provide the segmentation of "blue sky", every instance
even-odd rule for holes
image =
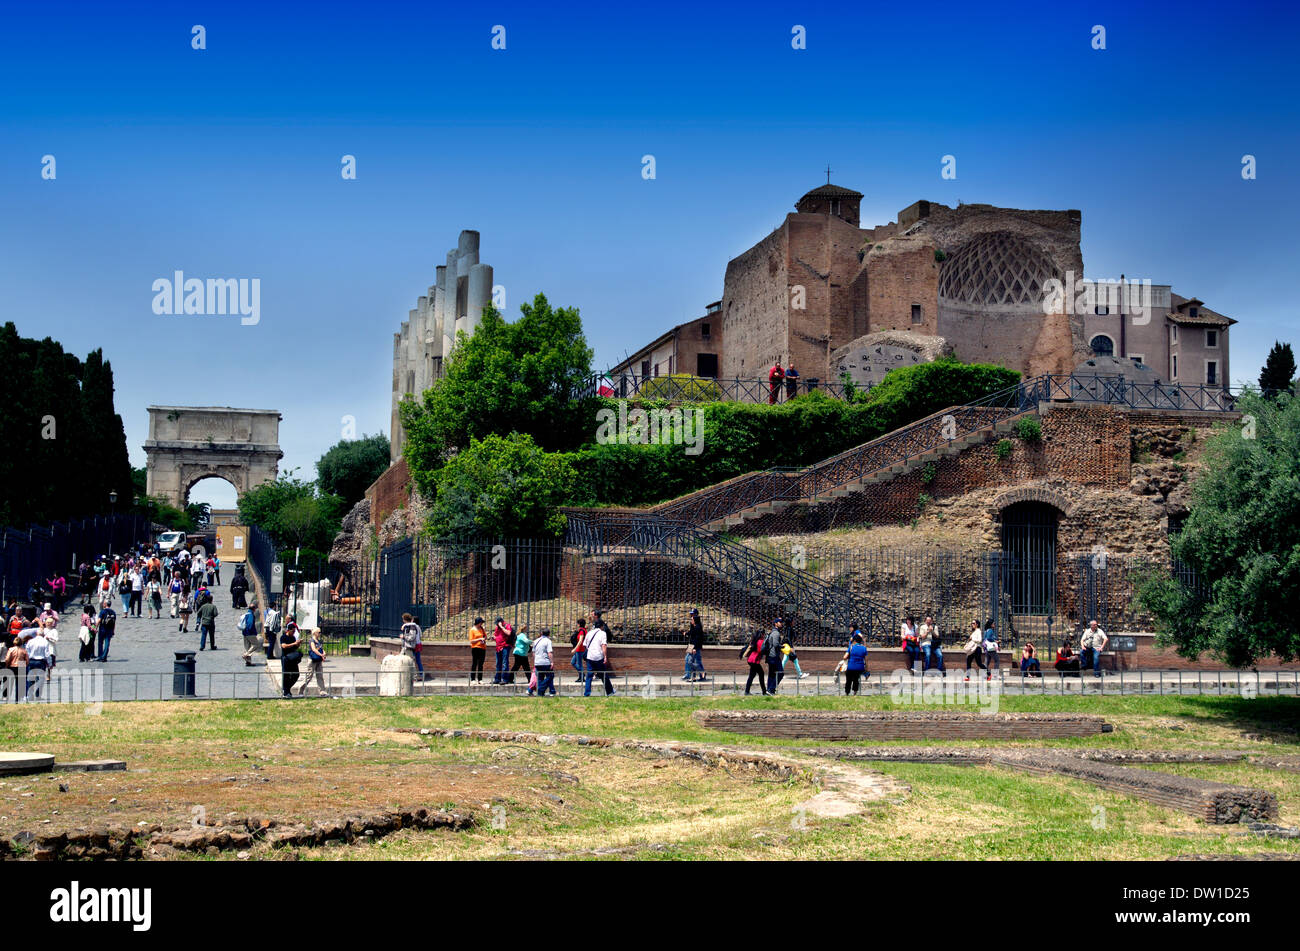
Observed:
[[[771,230],[831,164],[834,182],[864,191],[863,225],[887,222],[915,199],[1082,210],[1084,266],[1091,277],[1151,278],[1233,317],[1232,382],[1254,380],[1273,339],[1300,341],[1290,289],[1300,205],[1292,164],[1297,151],[1297,9],[1279,4],[880,5],[803,3],[576,5],[318,5],[232,4],[32,4],[9,9],[0,44],[0,315],[29,336],[51,335],[79,354],[101,345],[112,362],[133,461],[142,466],[148,403],[279,408],[284,465],[306,476],[352,415],[359,433],[388,430],[392,337],[463,228],[478,229],[511,314],[537,291],[580,310],[601,366],[719,298],[725,263]],[[261,321],[153,315],[151,283],[179,268],[189,276],[261,278]],[[233,489],[203,482],[194,498],[233,505]],[[957,180],[940,179],[940,157],[957,157]],[[357,180],[340,178],[342,155],[357,156]],[[207,50],[191,50],[192,25],[206,27]],[[807,50],[790,48],[793,25],[807,27]],[[1244,154],[1257,157],[1258,179],[1241,179]],[[656,156],[657,179],[641,179],[642,155]],[[57,179],[41,179],[43,155],[55,155]],[[1106,50],[1091,49],[1093,25],[1106,27]],[[506,50],[491,49],[492,27],[506,27]]]

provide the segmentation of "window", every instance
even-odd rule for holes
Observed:
[[[1206,329],[1206,348],[1214,349],[1218,347],[1218,331],[1214,329]]]
[[[1094,309],[1095,314],[1099,316],[1109,316],[1109,309],[1108,305],[1096,305]]]
[[[1200,309],[1196,306],[1189,307],[1189,316],[1193,318],[1197,317]]]
[[[911,320],[912,324],[921,324],[923,318],[921,305],[913,304],[911,307]]]
[[[1205,385],[1217,385],[1217,361],[1210,360],[1205,362]]]
[[[1172,357],[1172,378],[1176,380],[1178,377],[1178,355],[1174,354]]]
[[[1090,347],[1095,355],[1100,356],[1113,356],[1114,352],[1114,342],[1108,335],[1100,334],[1091,339]]]
[[[1172,336],[1171,338],[1173,342],[1177,342],[1178,338],[1178,325],[1173,323],[1172,328]]]
[[[716,378],[718,375],[718,356],[714,354],[699,353],[697,356],[697,368],[696,375],[703,378]]]
[[[1140,354],[1132,354],[1130,358],[1131,358],[1132,362],[1138,365],[1144,365],[1144,355]]]
[[[700,326],[701,338],[705,340],[710,340],[710,324],[706,323],[702,323]]]
[[[830,202],[830,214],[838,216],[840,213],[840,199],[832,199]]]
[[[641,375],[644,379],[651,375],[651,366],[650,361],[644,360],[641,364]]]

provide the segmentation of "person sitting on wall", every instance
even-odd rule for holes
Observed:
[[[1055,669],[1063,675],[1079,676],[1080,666],[1079,658],[1072,649],[1072,640],[1070,636],[1066,636],[1065,640],[1056,653]]]
[[[1030,642],[1025,645],[1022,649],[1022,654],[1020,662],[1020,669],[1022,676],[1041,677],[1041,666],[1039,660],[1036,658],[1034,645]]]

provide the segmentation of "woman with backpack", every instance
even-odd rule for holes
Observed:
[[[409,652],[413,658],[417,668],[420,682],[424,682],[424,671],[422,663],[422,633],[421,628],[410,613],[404,613],[402,617],[403,621],[401,633],[404,654]]]
[[[763,696],[767,695],[766,681],[762,661],[764,653],[764,636],[758,631],[754,631],[751,635],[747,645],[741,651],[739,656],[745,659],[748,664],[749,670],[745,690],[746,695],[750,694],[755,677],[757,677]]]

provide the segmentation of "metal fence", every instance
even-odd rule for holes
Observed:
[[[0,603],[7,603],[10,598],[27,600],[33,582],[45,583],[60,574],[67,579],[67,598],[78,593],[77,567],[80,562],[92,563],[96,556],[123,552],[139,543],[152,542],[155,527],[147,517],[133,514],[96,517],[55,523],[49,526],[31,526],[25,529],[0,528]]]
[[[985,709],[1001,696],[1125,696],[1160,695],[1241,697],[1300,696],[1300,671],[1135,671],[1093,676],[1063,675],[1049,668],[1040,676],[1025,676],[1014,670],[996,671],[991,682],[978,677],[968,686],[955,668],[945,679],[936,671],[914,678],[915,688],[900,683],[896,671],[873,672],[860,684],[859,696],[889,696],[912,707],[955,703]],[[33,703],[79,705],[91,708],[102,702],[194,700],[283,699],[286,682],[282,674],[263,670],[215,673],[110,673],[73,670],[33,679],[28,689],[22,677],[0,677],[0,704]],[[526,696],[529,688],[527,677],[505,685],[471,684],[468,670],[429,670],[424,678],[404,683],[384,671],[329,672],[327,660],[322,678],[327,696],[346,699],[370,696]],[[744,695],[747,674],[736,672],[714,674],[706,681],[685,682],[678,670],[652,673],[611,673],[612,698],[659,699]],[[805,679],[786,677],[780,682],[779,694],[811,697],[844,695],[844,678],[831,674],[813,674]],[[569,667],[557,663],[554,688],[559,697],[584,697],[587,683],[577,681]],[[306,679],[306,664],[289,686],[293,698],[322,696],[316,678]],[[592,676],[590,699],[608,699],[597,673]],[[757,683],[753,683],[753,696],[761,693]]]
[[[815,377],[786,380],[773,384],[766,378],[715,378],[684,375],[646,376],[634,374],[597,375],[588,379],[577,393],[579,398],[598,396],[617,399],[659,399],[674,402],[705,402],[728,401],[755,403],[771,403],[782,402],[813,392],[820,392],[837,399],[843,399],[850,393],[868,391],[872,385],[867,383],[844,384],[840,381],[823,380]]]
[[[372,636],[398,636],[403,613],[411,613],[429,641],[463,642],[475,617],[485,618],[489,631],[497,616],[535,632],[548,628],[560,645],[566,643],[578,620],[601,610],[616,643],[683,644],[691,607],[701,610],[709,643],[740,644],[755,630],[767,630],[777,614],[793,616],[797,642],[806,646],[839,646],[853,623],[861,625],[875,646],[897,646],[901,617],[932,615],[947,645],[961,642],[973,621],[996,620],[1003,645],[1016,648],[1028,640],[1046,652],[1096,618],[1105,630],[1151,630],[1152,622],[1137,600],[1136,590],[1143,571],[1169,571],[1195,589],[1199,584],[1188,569],[1116,555],[1023,555],[999,551],[870,550],[816,546],[778,547],[761,538],[742,543],[693,528],[665,532],[661,521],[648,528],[631,519],[614,534],[608,521],[588,535],[576,531],[564,540],[510,539],[455,543],[416,538],[401,540],[345,572],[322,564],[304,564],[286,586],[284,606],[304,624],[323,628],[328,653],[341,654]]]

